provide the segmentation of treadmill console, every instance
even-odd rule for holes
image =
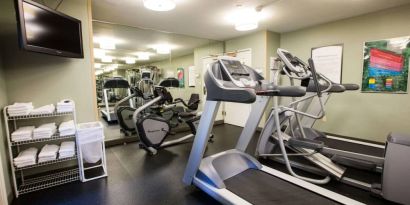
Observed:
[[[278,55],[285,64],[288,69],[295,73],[304,73],[306,72],[304,68],[305,67],[307,66],[306,63],[305,63],[297,57],[292,55],[291,53],[283,49],[278,48],[277,53]]]
[[[246,66],[242,65],[240,61],[236,59],[232,58],[222,58],[218,60],[220,61],[220,63],[227,74],[231,80],[236,86],[244,88],[245,87],[254,87],[258,84],[257,83],[252,77],[252,76]]]

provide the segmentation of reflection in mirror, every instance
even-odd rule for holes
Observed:
[[[93,21],[94,41],[94,57],[98,106],[101,120],[105,126],[105,131],[107,136],[107,140],[113,140],[124,139],[124,136],[136,136],[135,131],[135,126],[132,117],[134,110],[153,99],[155,86],[159,86],[165,79],[173,78],[177,78],[178,85],[166,87],[174,99],[180,98],[188,102],[192,94],[199,94],[203,91],[199,74],[201,70],[195,71],[195,50],[202,51],[201,55],[207,55],[201,48],[218,43],[217,41],[189,36],[144,29],[104,22]],[[172,112],[169,115],[171,125],[176,127],[179,124],[178,119],[173,119]],[[124,110],[123,114],[116,114],[115,110]],[[177,110],[184,111],[183,106],[177,106]],[[130,126],[131,130],[123,129]],[[125,126],[120,123],[125,121]]]

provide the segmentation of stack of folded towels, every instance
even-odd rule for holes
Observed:
[[[33,106],[31,102],[29,103],[15,103],[12,105],[8,106],[8,112],[9,116],[13,117],[14,116],[18,116],[27,115],[33,110]]]
[[[73,120],[72,120],[65,122],[61,123],[58,129],[60,134],[60,136],[66,136],[73,135],[77,132],[76,131],[75,125]]]
[[[73,157],[75,154],[75,143],[72,141],[65,141],[67,142],[62,142],[59,151],[59,159],[67,158],[69,157]]]
[[[21,127],[15,131],[11,134],[11,140],[14,142],[29,140],[33,139],[32,138],[33,131],[35,127],[33,126],[23,126],[25,127]]]
[[[55,106],[52,104],[48,105],[47,105],[31,110],[30,114],[34,115],[45,114],[52,114],[55,110]]]
[[[66,99],[64,100],[63,100],[57,103],[57,111],[58,113],[65,112],[72,112],[74,109],[74,102],[71,100]]]
[[[39,160],[37,161],[40,163],[52,160],[56,160],[57,159],[57,155],[59,148],[59,146],[57,145],[50,145],[46,144],[41,150],[38,156]]]
[[[15,158],[13,160],[15,166],[19,168],[36,164],[37,155],[38,149],[33,147],[34,148],[29,148],[19,153],[19,155]]]
[[[56,132],[57,128],[55,124],[56,123],[47,123],[42,125],[37,128],[34,129],[33,134],[33,139],[37,139],[50,138]]]

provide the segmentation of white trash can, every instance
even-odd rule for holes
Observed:
[[[108,176],[107,172],[105,151],[104,134],[103,129],[103,125],[99,122],[88,122],[86,123],[81,123],[77,125],[77,141],[79,157],[78,158],[80,166],[80,178],[82,182],[84,182]],[[98,169],[103,169],[103,170],[101,175],[95,176],[88,178],[85,175],[85,170]]]

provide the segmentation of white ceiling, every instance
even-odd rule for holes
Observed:
[[[259,5],[268,4],[262,11],[261,15],[264,16],[259,25],[259,30],[265,29],[277,32],[287,32],[311,26],[372,12],[410,3],[410,0],[177,0],[177,5],[176,9],[166,12],[157,12],[145,9],[141,0],[93,0],[93,19],[158,30],[218,40],[224,40],[246,34],[247,33],[236,31],[230,23],[226,21],[226,15],[233,10],[238,3],[248,7],[255,7]]]
[[[145,64],[150,62],[154,62],[177,57],[193,53],[194,48],[196,48],[216,41],[206,39],[193,37],[179,34],[168,33],[151,30],[135,28],[121,25],[117,25],[98,22],[93,22],[93,26],[94,40],[103,37],[115,38],[118,42],[115,50],[106,50],[106,55],[116,57],[116,63],[124,64],[123,59],[125,57],[136,57],[136,52],[149,52],[155,55],[150,57],[150,60],[142,61],[138,62],[138,64]],[[174,46],[170,54],[156,54],[156,51],[149,46],[159,44],[165,44],[163,43]],[[99,49],[99,44],[94,41],[94,47]],[[100,63],[100,59],[96,59],[96,63]]]

